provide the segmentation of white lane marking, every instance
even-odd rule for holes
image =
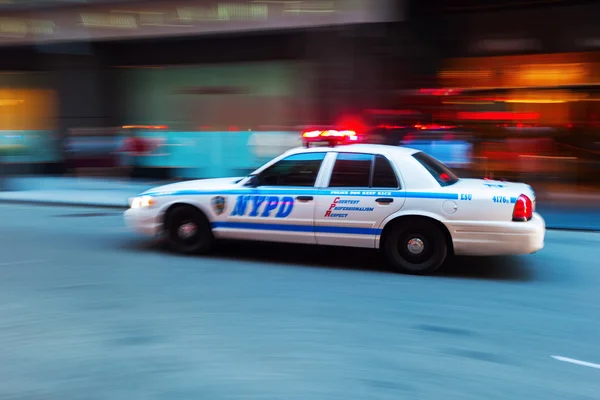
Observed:
[[[0,263],[0,266],[10,266],[14,265],[31,264],[42,263],[50,261],[48,260],[26,260],[24,261],[20,261],[6,262]]]
[[[551,358],[561,361],[574,364],[588,367],[598,369],[600,369],[600,364],[597,364],[579,360],[574,359],[560,356],[551,356]]]

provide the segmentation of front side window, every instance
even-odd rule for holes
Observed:
[[[413,158],[415,158],[436,180],[442,187],[449,186],[454,184],[458,182],[459,178],[451,169],[444,164],[432,157],[422,152],[417,153],[413,154]]]
[[[258,186],[297,186],[312,187],[315,183],[322,163],[326,155],[325,151],[316,153],[308,153],[296,154],[285,158],[279,161],[262,171],[258,176]]]
[[[384,156],[380,155],[353,153],[339,153],[336,158],[330,179],[329,187],[364,188],[368,188],[372,187],[379,188],[399,188],[397,177],[389,161]]]

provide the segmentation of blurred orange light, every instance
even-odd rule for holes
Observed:
[[[164,125],[126,125],[122,126],[122,129],[167,129],[168,127]]]
[[[507,99],[503,101],[506,103],[512,103],[531,104],[554,104],[565,103],[569,100],[563,100],[543,99]]]
[[[454,126],[446,125],[431,124],[425,125],[417,124],[413,126],[417,129],[426,130],[445,129],[449,129],[454,128]]]
[[[1,100],[0,101],[0,106],[11,106],[19,104],[21,104],[25,101],[21,100],[11,99],[3,99]]]
[[[448,78],[452,79],[461,78],[467,78],[471,79],[476,78],[487,78],[492,76],[493,72],[489,70],[444,70],[439,73],[440,78]]]

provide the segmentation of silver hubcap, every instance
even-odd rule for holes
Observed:
[[[408,251],[412,254],[416,255],[421,254],[424,250],[424,244],[422,240],[418,238],[413,238],[409,240],[407,245]]]
[[[197,231],[197,228],[195,224],[190,222],[191,223],[186,223],[181,225],[178,229],[178,236],[183,239],[187,239],[195,235]]]

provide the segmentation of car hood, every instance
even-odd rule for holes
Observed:
[[[187,192],[193,192],[195,193],[205,191],[214,191],[230,189],[238,187],[237,183],[244,178],[242,177],[232,177],[228,178],[219,178],[195,180],[174,183],[161,186],[150,189],[140,195],[155,195],[178,194],[184,194]]]

